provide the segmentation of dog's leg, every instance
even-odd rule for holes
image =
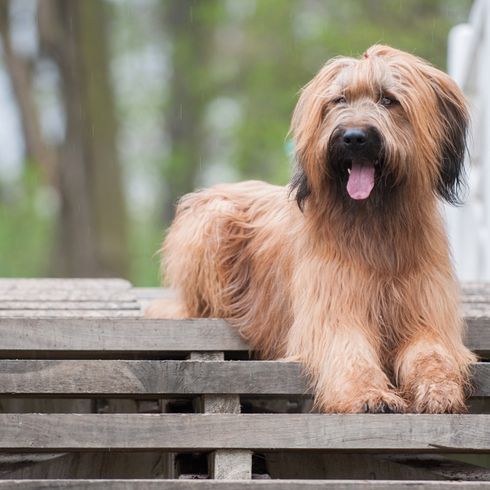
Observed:
[[[310,263],[302,262],[293,279],[294,288],[293,301],[294,320],[288,334],[287,356],[303,363],[312,381],[316,407],[323,412],[353,413],[366,412],[404,412],[405,402],[396,392],[382,366],[380,355],[381,337],[373,316],[369,309],[372,286],[362,282],[365,278],[354,277],[355,284],[350,287],[351,271],[344,272],[331,264],[326,264],[314,259]],[[337,284],[344,284],[341,289]]]
[[[292,328],[288,355],[303,362],[312,380],[315,394],[315,404],[318,409],[325,412],[350,413],[368,412],[377,413],[404,412],[405,402],[398,396],[382,368],[377,354],[372,344],[368,339],[362,329],[352,324],[317,324],[317,328],[313,327],[315,319],[309,316],[308,320],[314,331],[306,332],[308,324],[299,325],[299,318]],[[301,338],[294,338],[299,334]]]
[[[417,413],[461,413],[465,411],[465,393],[468,380],[467,363],[457,359],[452,350],[444,345],[443,341],[434,334],[424,335],[423,334],[408,343],[398,356],[398,376],[401,389],[410,403],[410,411]]]
[[[430,280],[427,275],[414,283],[413,281],[405,295],[406,302],[400,327],[402,331],[409,333],[408,340],[402,344],[395,360],[395,370],[400,388],[410,403],[410,411],[418,413],[460,413],[465,411],[465,396],[468,392],[470,366],[477,359],[464,345],[462,339],[463,327],[457,307],[458,295],[456,287],[449,279],[442,284]]]

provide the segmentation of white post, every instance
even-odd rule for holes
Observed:
[[[468,191],[466,203],[462,208],[445,207],[449,237],[458,276],[460,280],[490,280],[490,98],[487,94],[490,83],[490,0],[476,0],[471,11],[469,23],[456,26],[451,30],[448,41],[448,72],[462,88],[469,99],[472,122],[469,140],[470,158],[468,169]]]

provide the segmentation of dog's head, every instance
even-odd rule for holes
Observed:
[[[366,51],[361,59],[336,58],[328,62],[302,91],[293,115],[291,130],[296,150],[297,168],[290,186],[301,209],[308,198],[321,199],[334,185],[344,199],[353,200],[383,199],[387,194],[404,188],[415,189],[418,193],[435,194],[451,203],[458,203],[462,177],[468,114],[463,94],[450,77],[423,60],[407,53],[385,46],[375,45]]]

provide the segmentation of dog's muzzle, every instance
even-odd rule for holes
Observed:
[[[380,165],[382,144],[380,135],[377,129],[371,126],[363,127],[340,127],[334,132],[330,147],[337,167],[343,172],[347,171],[347,192],[352,199],[361,200],[368,198],[375,184],[377,175],[377,169]]]

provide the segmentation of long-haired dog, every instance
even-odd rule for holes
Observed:
[[[334,58],[303,89],[293,115],[291,128],[298,165],[289,187],[277,187],[259,181],[219,185],[183,197],[163,247],[162,271],[170,286],[179,291],[180,301],[174,304],[156,303],[147,314],[153,317],[220,317],[228,319],[264,358],[296,360],[303,364],[313,384],[317,409],[327,412],[462,412],[465,407],[464,401],[473,355],[462,343],[463,325],[458,306],[459,296],[437,198],[455,203],[461,183],[468,116],[463,94],[448,76],[421,59],[389,47],[377,45],[368,49],[361,59]]]

